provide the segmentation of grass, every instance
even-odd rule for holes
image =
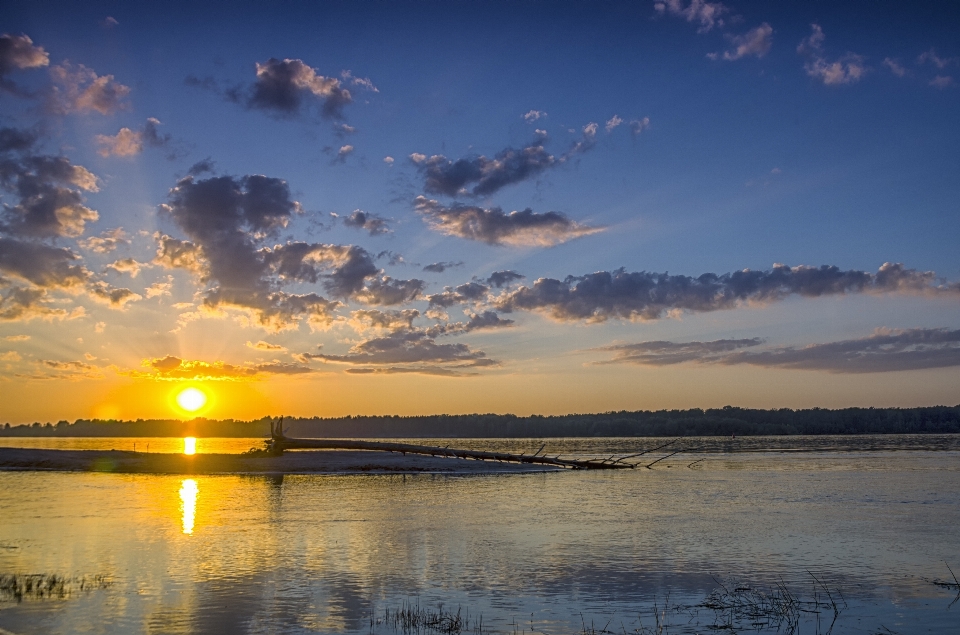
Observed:
[[[103,575],[76,577],[69,577],[56,574],[0,574],[0,600],[14,600],[19,603],[25,600],[64,599],[75,593],[82,593],[109,587],[111,583]]]
[[[403,633],[419,633],[428,632],[441,633],[445,635],[458,635],[465,632],[470,632],[479,635],[483,632],[482,617],[472,624],[468,614],[464,614],[459,606],[455,613],[449,610],[445,610],[443,604],[439,604],[436,610],[421,607],[418,600],[416,604],[404,602],[400,608],[395,610],[386,609],[383,618],[371,618],[370,626],[372,631],[376,625],[384,624]]]

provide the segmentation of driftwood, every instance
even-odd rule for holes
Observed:
[[[540,455],[544,445],[532,455],[456,449],[405,443],[333,439],[300,439],[285,437],[282,427],[282,417],[275,423],[271,421],[271,438],[269,444],[271,451],[278,452],[295,449],[320,449],[382,451],[406,454],[414,454],[476,460],[535,464],[574,469],[633,469],[638,465],[624,461],[624,457],[612,457],[605,459],[573,459]]]

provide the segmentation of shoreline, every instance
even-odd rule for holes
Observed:
[[[238,454],[194,454],[152,453],[115,450],[69,450],[0,448],[0,471],[25,471],[96,472],[130,474],[166,474],[189,475],[234,474],[437,474],[451,475],[534,473],[565,471],[561,468],[538,465],[518,464],[370,451],[352,451],[330,450],[287,452],[280,456],[261,456]]]

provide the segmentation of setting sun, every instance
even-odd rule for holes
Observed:
[[[189,412],[195,412],[204,406],[207,401],[207,395],[199,389],[190,387],[185,389],[178,394],[176,400],[180,407]]]

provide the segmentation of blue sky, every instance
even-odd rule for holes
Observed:
[[[960,100],[960,11],[944,3],[726,3],[674,0],[662,2],[445,2],[132,5],[41,3],[12,7],[3,18],[1,126],[30,140],[8,148],[0,261],[0,381],[37,396],[57,385],[61,403],[3,405],[0,419],[161,415],[166,403],[136,398],[195,382],[230,395],[209,416],[258,416],[276,408],[311,414],[471,411],[546,412],[725,405],[779,407],[955,403],[960,385],[960,255]],[[80,203],[44,226],[23,185],[32,178]],[[70,179],[39,172],[55,158],[74,167]]]

